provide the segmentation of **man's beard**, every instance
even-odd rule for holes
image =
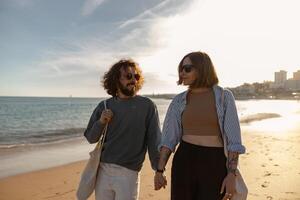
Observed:
[[[127,87],[120,84],[119,83],[119,88],[122,93],[127,96],[131,96],[130,97],[135,95],[136,91],[136,86],[131,89],[128,89]],[[128,84],[127,86],[131,85],[132,84]],[[133,85],[135,85],[134,83]]]

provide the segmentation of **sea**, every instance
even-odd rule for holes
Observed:
[[[35,170],[64,164],[89,158],[88,153],[93,147],[84,139],[83,134],[92,112],[95,108],[104,98],[82,98],[68,97],[64,98],[44,97],[0,97],[0,178]],[[237,100],[236,103],[242,129],[248,127],[260,130],[267,130],[281,132],[283,124],[285,129],[291,126],[295,126],[294,121],[300,117],[300,101],[294,100],[252,100]],[[162,126],[171,99],[164,99],[154,98],[153,100],[156,104],[158,109],[161,126]]]

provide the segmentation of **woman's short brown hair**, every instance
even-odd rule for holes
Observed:
[[[213,64],[210,58],[207,54],[203,52],[198,51],[196,52],[192,52],[188,54],[183,57],[179,64],[178,69],[179,80],[177,81],[178,85],[182,84],[182,79],[180,76],[180,72],[182,71],[183,65],[183,60],[188,57],[191,61],[193,66],[197,71],[197,78],[194,83],[190,86],[190,88],[194,88],[203,87],[209,88],[216,84],[218,84],[219,81]]]
[[[140,68],[136,62],[131,59],[122,59],[116,63],[112,65],[108,72],[107,71],[103,77],[102,83],[104,88],[107,92],[110,95],[115,96],[113,97],[117,96],[117,93],[120,82],[119,81],[121,74],[121,69],[122,67],[125,71],[128,67],[133,67],[136,71],[136,73],[140,75],[140,79],[138,81],[137,79],[136,87],[136,91],[140,90],[142,87],[144,80],[143,75],[142,77],[142,72]]]

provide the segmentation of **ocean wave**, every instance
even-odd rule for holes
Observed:
[[[30,146],[34,145],[52,143],[70,139],[78,137],[83,136],[84,128],[68,128],[66,129],[46,130],[36,131],[32,131],[29,133],[8,134],[4,136],[1,137],[0,144],[0,149],[8,149],[25,146]]]
[[[10,145],[0,144],[0,152],[2,153],[6,150],[10,150],[22,148],[34,148],[43,146],[48,145],[59,144],[64,143],[70,141],[78,140],[79,139],[83,139],[82,136],[74,136],[76,137],[72,137],[63,139],[55,140],[51,140],[43,142],[33,143],[22,143],[14,144]]]
[[[240,119],[240,123],[250,123],[255,121],[259,121],[272,118],[277,118],[282,116],[276,113],[255,113],[257,114],[247,115],[247,116]]]

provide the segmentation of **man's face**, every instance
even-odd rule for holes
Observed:
[[[136,71],[134,67],[130,67],[126,68],[121,68],[120,73],[121,71],[121,75],[119,81],[119,89],[121,93],[127,96],[133,96],[135,95],[137,91],[136,92],[137,87],[136,86],[137,82],[139,79],[140,78]]]

